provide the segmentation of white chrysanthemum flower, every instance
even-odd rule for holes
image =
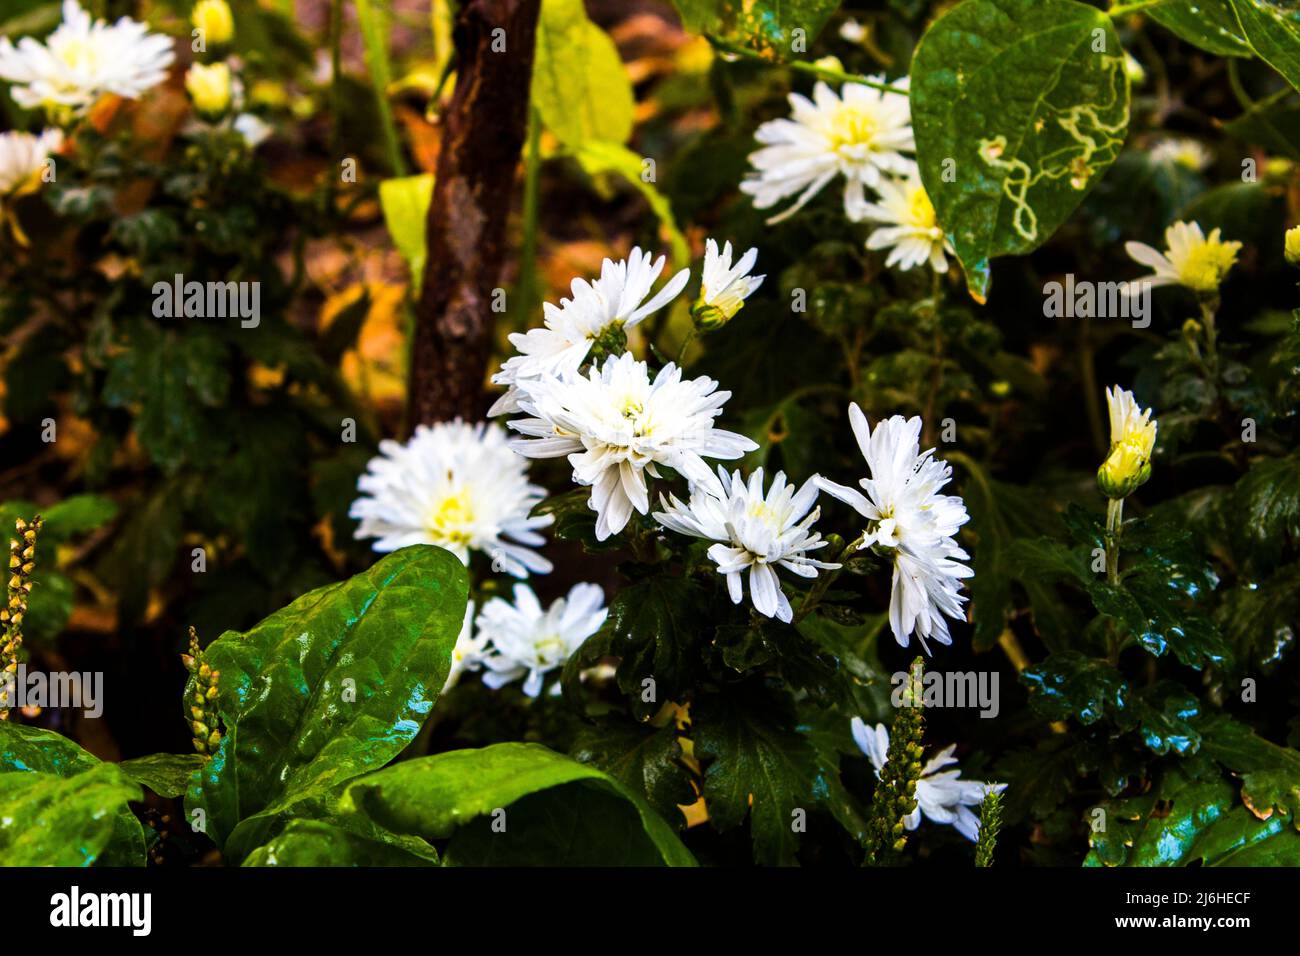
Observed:
[[[479,670],[487,650],[488,638],[483,634],[476,635],[474,627],[475,605],[471,599],[467,604],[461,629],[451,655],[450,668],[442,690],[443,694],[457,684],[461,676],[466,672]]]
[[[952,641],[945,618],[963,618],[959,580],[972,576],[973,571],[958,560],[969,558],[952,537],[969,518],[962,498],[937,494],[951,478],[951,467],[933,457],[933,449],[920,453],[921,418],[896,416],[880,421],[873,432],[859,406],[850,404],[849,415],[853,432],[868,466],[869,476],[859,482],[867,495],[819,477],[817,481],[822,490],[848,504],[870,521],[859,548],[875,547],[893,555],[894,568],[889,620],[897,643],[906,648],[914,631],[928,654],[927,638],[946,645]]]
[[[904,271],[927,262],[936,272],[944,273],[949,269],[945,251],[951,251],[942,229],[938,226],[935,210],[918,174],[913,174],[904,180],[883,179],[878,183],[879,202],[867,204],[865,218],[885,225],[874,230],[867,239],[866,246],[869,250],[890,249],[885,266],[897,265]]]
[[[804,578],[816,578],[818,569],[835,569],[841,565],[817,561],[806,555],[827,545],[811,528],[821,513],[814,505],[819,489],[812,478],[796,491],[782,471],[777,473],[768,492],[763,491],[763,469],[756,469],[746,484],[738,470],[730,475],[719,465],[720,495],[703,486],[694,489],[687,505],[674,496],[659,497],[663,511],[653,514],[662,526],[679,533],[716,542],[707,553],[718,566],[718,572],[726,575],[729,594],[734,604],[743,601],[742,573],[748,568],[751,600],[758,613],[789,623],[793,617],[791,605],[782,590],[775,569],[778,565]]]
[[[720,253],[715,239],[707,239],[700,293],[691,311],[695,320],[702,328],[716,328],[726,324],[743,306],[744,300],[760,287],[766,276],[750,276],[757,258],[757,248],[750,248],[733,267],[732,262],[733,251],[730,242],[725,242]]]
[[[377,538],[373,549],[382,553],[421,543],[445,547],[467,564],[473,549],[491,556],[494,568],[518,577],[551,571],[552,564],[532,550],[546,541],[536,530],[552,523],[552,515],[529,517],[530,509],[544,498],[544,489],[527,481],[527,463],[512,450],[506,431],[498,425],[482,423],[472,425],[457,421],[418,427],[409,442],[381,441],[380,455],[372,459],[357,484],[362,495],[351,505],[350,516],[360,520],[356,538]]]
[[[59,129],[47,129],[38,136],[25,132],[10,132],[0,133],[0,197],[27,192],[40,183],[50,156],[62,146],[63,136]]]
[[[561,298],[559,306],[543,303],[544,326],[508,336],[520,354],[509,358],[491,381],[508,387],[507,392],[496,401],[488,412],[489,417],[518,411],[518,380],[578,371],[584,363],[594,343],[605,334],[629,329],[679,295],[689,279],[689,269],[678,271],[650,300],[646,298],[665,265],[665,256],[652,261],[652,255],[635,247],[625,261],[604,260],[600,277],[592,283],[577,277],[571,283],[572,299]]]
[[[626,352],[583,374],[520,381],[520,406],[530,417],[511,421],[510,426],[531,439],[517,441],[515,448],[528,457],[568,457],[576,483],[592,488],[588,506],[597,512],[596,535],[600,541],[620,532],[629,521],[633,510],[645,515],[650,505],[645,473],[658,478],[657,464],[672,468],[692,483],[716,484],[717,480],[703,458],[735,459],[758,446],[743,435],[713,427],[731,393],[717,390],[717,381],[704,377],[684,381],[680,368],[669,362],[652,379],[647,365]]]
[[[42,44],[27,36],[15,47],[8,38],[0,38],[0,78],[12,82],[11,93],[17,103],[26,108],[45,107],[84,111],[104,94],[114,94],[132,100],[163,81],[174,58],[172,38],[148,32],[147,26],[124,16],[112,24],[94,19],[73,0],[64,0],[62,24]]]
[[[954,756],[955,745],[950,745],[925,764],[915,790],[917,808],[903,820],[908,830],[917,830],[923,815],[937,823],[953,825],[963,836],[972,841],[978,840],[980,820],[969,808],[980,805],[988,793],[1005,791],[1007,785],[960,779],[961,769],[942,770],[958,762]],[[883,723],[870,728],[858,717],[851,720],[852,736],[859,747],[872,763],[878,777],[886,762],[890,741],[889,732]]]
[[[869,36],[869,30],[865,27],[854,18],[850,17],[843,22],[839,31],[839,36],[844,40],[850,43],[859,44],[863,42]]]
[[[527,675],[522,691],[528,696],[536,697],[541,691],[545,674],[563,665],[585,640],[601,628],[608,613],[601,588],[593,583],[575,584],[566,597],[559,598],[544,611],[535,594],[527,585],[517,584],[514,589],[514,604],[500,597],[488,600],[477,620],[479,637],[490,642],[489,651],[480,658],[485,670],[483,682],[494,689]]]
[[[1169,226],[1165,233],[1167,248],[1164,255],[1147,244],[1131,241],[1126,243],[1125,250],[1132,259],[1153,269],[1154,273],[1130,283],[1130,289],[1136,293],[1145,282],[1153,287],[1174,284],[1180,284],[1199,293],[1206,294],[1216,292],[1223,278],[1235,262],[1242,243],[1235,241],[1223,241],[1220,237],[1220,229],[1216,228],[1206,237],[1198,223],[1178,221]]]
[[[1188,138],[1169,138],[1161,140],[1148,153],[1150,163],[1174,165],[1196,172],[1205,169],[1213,161],[1213,154],[1199,141]]]
[[[770,224],[783,220],[799,210],[839,174],[845,176],[844,207],[849,220],[862,221],[867,211],[864,187],[877,188],[884,174],[910,175],[916,168],[915,161],[902,155],[915,151],[908,96],[907,76],[890,85],[899,92],[886,92],[858,83],[845,83],[839,96],[823,82],[816,83],[811,100],[799,94],[790,94],[791,116],[761,124],[754,136],[764,147],[749,155],[756,172],[739,185],[742,191],[753,196],[756,209],[767,209],[796,194],[794,205],[768,220]]]

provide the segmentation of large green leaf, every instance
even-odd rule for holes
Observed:
[[[120,765],[105,764],[69,739],[52,730],[0,721],[0,865],[115,865],[144,866],[145,842],[142,828],[126,801],[141,799],[140,789]]]
[[[421,544],[387,555],[362,575],[309,592],[245,633],[227,632],[205,650],[207,662],[220,673],[219,708],[226,730],[217,752],[191,784],[186,801],[187,811],[204,810],[206,832],[225,847],[228,859],[237,860],[270,837],[278,817],[290,815],[295,804],[318,801],[350,779],[386,764],[413,739],[433,705],[449,671],[451,651],[462,624],[467,595],[466,569],[452,554]]]
[[[840,0],[674,0],[685,27],[693,32],[710,34],[727,40],[739,42],[780,57],[788,57],[806,52],[813,40],[840,4]]]
[[[351,782],[342,799],[343,811],[362,815],[393,834],[418,837],[430,841],[452,838],[445,860],[450,864],[645,865],[694,865],[695,859],[643,798],[607,774],[536,744],[504,743],[476,750],[463,750],[404,761]]]
[[[1271,569],[1280,559],[1284,548],[1290,543],[1300,542],[1300,455],[1294,454],[1285,458],[1262,459],[1254,464],[1233,490],[1234,513],[1237,517],[1233,524],[1235,543],[1251,569]]]
[[[1151,17],[1185,41],[1217,55],[1248,57],[1253,53],[1243,34],[1235,13],[1229,0],[1176,0],[1176,2],[1166,2],[1151,8],[1148,12]]]
[[[41,773],[0,773],[0,866],[88,866],[96,861],[119,835],[120,814],[127,800],[140,800],[140,790],[114,764],[102,764],[70,777]],[[142,838],[138,847],[142,857],[144,848]]]
[[[1286,0],[1230,0],[1245,38],[1257,55],[1266,61],[1295,87],[1300,90],[1300,7]]]
[[[793,827],[796,810],[809,811],[816,801],[812,785],[819,772],[816,753],[808,739],[797,732],[794,714],[784,702],[756,692],[734,691],[723,697],[708,697],[693,706],[691,734],[697,757],[707,762],[703,791],[712,825],[721,831],[741,825],[749,817],[755,862],[765,865],[794,865],[800,837]]]
[[[582,0],[543,0],[540,18],[538,23],[531,95],[545,125],[565,144],[575,147],[592,140],[602,140],[621,145],[627,141],[632,132],[634,99],[630,80],[612,39],[588,18]]]
[[[1225,715],[1216,715],[1199,726],[1204,738],[1204,752],[1242,777],[1241,799],[1246,806],[1258,819],[1269,819],[1276,813],[1289,819],[1292,826],[1300,830],[1300,753],[1291,748],[1277,745],[1255,734],[1250,727]]]
[[[1129,92],[1123,52],[1109,18],[1096,8],[1070,0],[966,0],[932,24],[918,45],[912,66],[911,103],[921,176],[942,224],[964,266],[972,294],[982,300],[989,287],[989,260],[995,256],[1026,253],[1048,240],[1119,154],[1127,131]]]
[[[268,843],[254,850],[243,862],[243,866],[284,867],[356,866],[423,866],[436,865],[436,861],[409,853],[397,845],[368,839],[321,820],[293,819]]]
[[[161,796],[171,798],[182,796],[188,788],[189,782],[194,772],[202,767],[205,758],[198,754],[175,755],[171,754],[155,754],[121,762],[119,766],[127,778],[150,789]]]

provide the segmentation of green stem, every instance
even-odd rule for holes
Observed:
[[[354,0],[366,53],[366,60],[370,70],[377,111],[383,133],[386,153],[392,174],[396,177],[406,176],[407,171],[395,122],[388,99],[387,91],[391,83],[391,67],[387,46],[387,19],[383,9],[373,4],[371,0]]]
[[[1119,570],[1119,541],[1122,527],[1124,499],[1108,499],[1106,561],[1108,582],[1115,586],[1120,583]]]
[[[797,60],[786,62],[770,60],[753,50],[712,36],[705,36],[709,43],[718,51],[770,66],[787,66],[794,70],[841,83],[852,82],[882,91],[907,96],[907,91],[869,78],[863,75],[851,73]]]
[[[697,334],[696,328],[692,325],[691,329],[687,332],[678,355],[677,364],[680,368],[683,365],[686,355]]]
[[[822,571],[814,582],[807,596],[801,604],[791,623],[795,626],[814,610],[842,569],[837,569]],[[859,548],[865,536],[865,531],[842,550],[836,562],[842,564],[852,556]]]
[[[530,105],[528,116],[527,141],[523,201],[523,236],[521,252],[518,293],[520,314],[525,318],[525,325],[530,325],[537,294],[536,265],[539,207],[540,137],[541,123],[537,110]]]
[[[1200,304],[1202,319],[1202,324],[1205,332],[1206,358],[1214,383],[1217,383],[1218,373],[1217,339],[1216,316],[1219,300],[1217,295],[1201,299]]]

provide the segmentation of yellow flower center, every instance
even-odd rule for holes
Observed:
[[[836,111],[831,120],[829,130],[832,148],[837,150],[845,147],[864,146],[871,146],[879,131],[879,122],[874,115],[852,105],[844,104]]]
[[[469,544],[471,537],[470,527],[475,517],[468,492],[463,488],[450,494],[441,501],[433,511],[429,519],[429,531],[435,539],[464,546]]]
[[[74,38],[62,43],[57,51],[58,58],[72,70],[77,70],[96,67],[99,62],[99,50],[96,45],[84,39]]]
[[[924,187],[919,184],[909,191],[909,213],[911,224],[917,228],[929,230],[937,228],[936,214],[932,203]]]
[[[1193,246],[1189,250],[1186,258],[1179,268],[1179,276],[1182,283],[1197,292],[1212,292],[1217,290],[1224,276],[1235,263],[1240,242],[1225,242],[1215,239],[1208,239],[1204,242]]]

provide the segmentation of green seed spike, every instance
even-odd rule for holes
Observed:
[[[907,841],[904,819],[916,809],[915,789],[922,770],[924,716],[921,690],[924,661],[918,656],[911,667],[911,677],[903,699],[904,706],[899,710],[891,728],[889,749],[868,815],[863,865],[884,865],[905,848]]]

